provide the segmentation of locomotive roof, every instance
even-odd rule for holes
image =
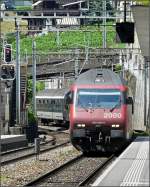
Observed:
[[[90,70],[89,70],[81,74],[77,79],[75,83],[78,85],[85,84],[89,84],[106,85],[125,85],[125,81],[116,73],[115,73],[112,71],[108,69],[92,69]]]
[[[62,88],[60,89],[46,89],[38,92],[36,96],[36,98],[42,98],[40,99],[45,98],[64,98],[64,97],[68,91],[68,89],[66,88]]]

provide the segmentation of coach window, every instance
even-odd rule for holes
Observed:
[[[51,110],[54,110],[55,106],[55,101],[52,99],[50,104]]]
[[[55,100],[53,100],[55,99],[51,100],[51,104],[55,104]]]
[[[44,112],[45,106],[44,105],[45,101],[46,100],[42,100],[41,104],[42,102],[42,109]]]
[[[61,110],[61,99],[59,99],[58,102],[58,107],[57,105],[58,109],[58,112],[62,111]]]
[[[55,103],[54,107],[55,105],[55,110],[57,113],[58,109],[58,100],[56,100]]]
[[[52,110],[52,106],[51,99],[49,99],[48,102],[48,110],[51,111]]]
[[[40,107],[41,105],[40,106],[41,100],[38,100],[37,103],[37,107]]]

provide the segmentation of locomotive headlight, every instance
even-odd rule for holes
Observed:
[[[84,129],[85,125],[86,124],[77,124],[77,127],[83,127]]]
[[[116,127],[117,128],[121,126],[118,124],[113,124],[112,127]]]

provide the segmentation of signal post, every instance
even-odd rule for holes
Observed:
[[[9,104],[10,94],[12,83],[12,82],[15,78],[15,66],[13,62],[12,61],[12,45],[10,44],[5,43],[3,46],[3,57],[2,62],[0,66],[0,79],[3,84],[4,82],[5,88],[5,92],[4,92],[6,96],[5,98],[4,113],[5,117],[4,118],[5,127],[4,128],[4,134],[10,134],[9,121],[10,120],[9,115],[10,111],[9,110]]]

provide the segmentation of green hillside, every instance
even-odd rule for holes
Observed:
[[[38,54],[47,54],[48,52],[55,51],[60,51],[72,48],[85,48],[85,46],[89,45],[89,47],[97,48],[101,48],[102,46],[102,32],[98,29],[92,29],[95,27],[91,27],[89,32],[84,29],[82,30],[70,31],[60,32],[59,35],[59,43],[58,40],[57,33],[55,32],[51,32],[46,35],[42,36],[38,36],[34,37],[35,42],[36,40],[36,46]],[[21,54],[24,54],[26,50],[29,56],[32,52],[32,40],[33,38],[30,36],[26,37],[24,37],[22,38],[20,43],[21,49]],[[120,44],[116,44],[115,39],[116,41],[115,31],[113,27],[110,32],[109,30],[107,33],[107,47],[112,48],[124,47],[124,45]],[[14,41],[13,43],[13,47],[14,49],[16,45],[16,41]]]

